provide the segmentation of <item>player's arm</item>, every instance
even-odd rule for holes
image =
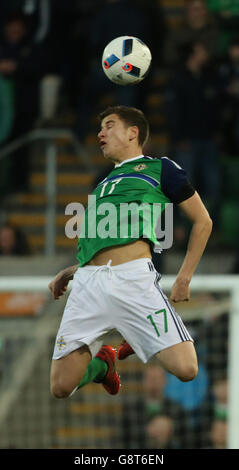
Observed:
[[[64,294],[67,288],[67,286],[70,280],[72,280],[74,275],[77,270],[79,265],[78,264],[73,266],[68,267],[63,270],[60,271],[54,278],[48,286],[55,300],[56,299],[57,299]]]
[[[192,223],[192,227],[186,253],[183,263],[179,271],[175,282],[173,286],[170,299],[175,302],[188,300],[190,296],[190,282],[203,253],[212,230],[212,221],[200,197],[196,191],[193,196],[181,202],[179,206],[187,217]]]

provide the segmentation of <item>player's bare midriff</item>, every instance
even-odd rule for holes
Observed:
[[[132,261],[136,259],[143,258],[151,258],[151,253],[149,245],[146,241],[140,240],[135,241],[137,242],[133,242],[126,245],[120,246],[116,246],[108,248],[99,252],[89,261],[88,265],[94,265],[98,266],[107,264],[109,260],[112,260],[112,266]]]

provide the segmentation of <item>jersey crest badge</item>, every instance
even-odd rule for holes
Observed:
[[[61,336],[57,341],[57,345],[59,350],[61,350],[65,348],[66,344],[66,343],[63,336]]]
[[[146,167],[147,169],[147,165],[145,164],[140,164],[136,165],[133,169],[136,171],[140,171],[145,169]]]

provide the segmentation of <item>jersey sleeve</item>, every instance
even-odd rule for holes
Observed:
[[[192,185],[189,181],[187,177],[186,171],[180,167],[177,163],[167,157],[161,157],[162,164],[161,183],[161,188],[163,192],[173,203],[178,204],[191,197],[196,192]]]

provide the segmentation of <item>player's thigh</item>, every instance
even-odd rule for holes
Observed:
[[[192,380],[197,376],[198,370],[198,366],[197,355],[192,341],[184,341],[169,347],[157,353],[157,357],[159,360],[161,366],[167,371],[178,377],[181,381],[188,381]]]
[[[73,390],[78,386],[84,375],[88,365],[91,360],[92,356],[90,350],[86,344],[80,348],[61,358],[60,359],[52,360],[50,376],[51,391],[54,396],[59,397],[65,397],[70,395]]]
[[[132,273],[132,283],[129,274],[128,279],[123,283],[120,278],[117,285],[118,293],[117,303],[114,310],[118,314],[114,316],[115,327],[131,346],[140,359],[145,363],[159,352],[164,350],[179,343],[193,340],[182,320],[172,306],[161,288],[157,283],[159,274],[153,271],[139,273]]]

